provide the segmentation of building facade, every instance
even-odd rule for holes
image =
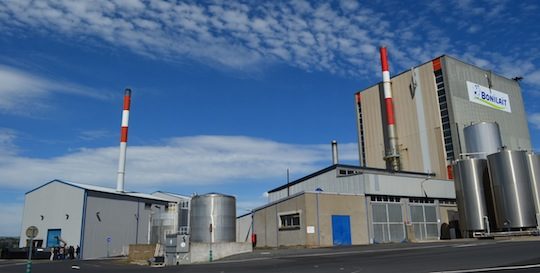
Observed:
[[[383,169],[366,168],[336,164],[324,169],[269,191],[269,203],[238,219],[238,231],[243,231],[237,237],[250,238],[250,230],[247,224],[253,225],[253,231],[256,236],[256,247],[303,246],[311,247],[413,241],[438,240],[449,225],[458,219],[453,181],[433,178],[432,174],[406,172],[390,173]]]
[[[113,256],[126,255],[129,244],[148,243],[149,239],[151,218],[153,214],[158,214],[168,209],[170,201],[148,194],[129,192],[118,192],[114,189],[57,180],[54,180],[26,193],[20,240],[20,247],[27,246],[25,231],[29,226],[36,226],[40,232],[34,240],[37,246],[41,248],[48,248],[57,247],[61,244],[69,246],[80,246],[80,256],[85,259]]]
[[[531,149],[530,139],[520,86],[518,82],[466,63],[449,56],[441,56],[431,61],[391,77],[395,123],[400,161],[402,170],[415,172],[434,173],[435,177],[444,179],[451,178],[451,163],[466,151],[463,128],[473,123],[484,122],[498,122],[503,143],[510,149]],[[382,90],[382,82],[355,94],[357,118],[360,165],[375,168],[389,168],[384,159],[385,152],[388,148],[388,134],[385,124],[387,110]]]

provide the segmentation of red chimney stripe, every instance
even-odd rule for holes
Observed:
[[[447,173],[448,179],[454,179],[453,174],[453,166],[451,165],[447,165]]]
[[[435,59],[432,61],[433,65],[433,70],[436,71],[441,69],[441,62],[440,58],[436,58],[438,59]]]
[[[128,127],[122,127],[121,130],[121,142],[127,142],[128,136]]]
[[[389,71],[388,61],[387,56],[387,51],[386,47],[381,47],[380,50],[380,54],[382,69],[382,71]]]
[[[124,96],[124,106],[123,110],[130,110],[130,96]]]
[[[386,110],[387,115],[387,119],[388,125],[394,125],[395,123],[394,113],[393,106],[392,98],[385,98]]]

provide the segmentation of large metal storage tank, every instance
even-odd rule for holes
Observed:
[[[540,224],[540,186],[540,155],[532,152],[527,152],[527,158],[530,178],[531,186],[536,212],[537,225]]]
[[[227,195],[215,193],[210,193],[208,194],[194,196],[191,201],[191,219],[190,224],[192,242],[203,242],[207,243],[224,242],[236,242],[236,201],[235,197]]]
[[[527,160],[527,155],[525,151],[504,150],[488,156],[488,166],[491,183],[491,191],[496,212],[495,216],[498,229],[503,230],[520,229],[536,226],[536,221],[534,203],[530,185],[530,179]]]
[[[469,158],[456,161],[454,168],[454,183],[456,191],[456,198],[460,220],[460,227],[462,231],[474,232],[475,231],[485,231],[487,229],[484,217],[488,215],[488,211],[484,197],[484,183],[489,180],[487,165],[487,160],[483,159],[473,159]]]
[[[502,145],[499,126],[496,122],[482,122],[473,124],[464,128],[464,134],[465,138],[466,150],[470,157],[486,159],[487,155],[492,154],[497,152]]]

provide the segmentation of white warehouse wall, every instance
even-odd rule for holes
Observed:
[[[26,246],[26,236],[25,231],[30,226],[36,226],[39,231],[38,236],[34,239],[43,240],[43,247],[47,247],[47,233],[49,229],[61,229],[61,237],[70,245],[77,246],[80,242],[84,196],[85,190],[56,181],[52,181],[30,192],[25,195],[25,203],[23,213],[20,241],[19,246],[22,247]],[[43,214],[43,220],[40,218]],[[65,217],[69,214],[69,218]]]
[[[113,197],[113,199],[106,194],[94,193],[89,193],[86,206],[85,217],[84,239],[82,253],[83,258],[86,259],[111,256],[126,255],[126,251],[129,244],[144,243],[148,243],[148,232],[150,217],[153,211],[157,211],[156,205],[163,209],[167,203],[163,202],[149,200],[130,198]],[[145,202],[151,204],[150,208],[145,208]],[[110,238],[110,243],[107,242],[107,238]],[[99,220],[97,215],[99,211]]]

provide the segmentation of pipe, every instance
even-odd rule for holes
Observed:
[[[128,128],[129,116],[131,97],[131,89],[126,88],[124,94],[124,100],[122,116],[121,132],[119,161],[118,170],[117,183],[117,187],[116,192],[124,192],[124,182],[126,159],[127,144]]]
[[[332,164],[335,165],[339,164],[338,151],[338,147],[337,142],[336,140],[332,140],[331,144],[332,148]]]
[[[396,171],[400,170],[399,154],[395,124],[394,109],[393,105],[391,85],[390,78],[388,60],[387,55],[387,51],[386,47],[380,47],[380,54],[382,69],[383,83],[384,95],[386,110],[386,116],[388,136],[388,140],[389,146],[386,151],[385,160],[390,163],[392,170]]]

